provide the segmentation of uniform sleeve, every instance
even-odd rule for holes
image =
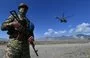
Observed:
[[[33,23],[31,22],[30,21],[29,29],[30,33],[29,31],[31,37],[32,35],[34,38],[34,34],[33,31],[34,33],[34,28],[35,28]]]
[[[11,16],[9,16],[8,19],[5,20],[2,24],[1,29],[2,31],[7,30],[7,29],[6,25],[7,26],[15,19]]]
[[[30,25],[29,28],[30,26],[30,31],[34,31],[34,27],[35,28],[33,23],[31,22],[30,21]]]

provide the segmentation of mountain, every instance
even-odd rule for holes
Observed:
[[[90,39],[90,35],[81,34],[77,34],[77,35],[65,36],[66,35],[55,37],[47,37],[37,38],[40,40],[65,40],[76,39],[80,39],[78,40],[85,39]]]
[[[90,35],[80,34],[75,35],[80,38],[90,39]]]

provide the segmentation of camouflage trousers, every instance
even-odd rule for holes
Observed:
[[[29,47],[29,46],[28,42],[21,41],[17,40],[11,39],[10,40],[8,43],[6,51],[6,58],[30,58]]]

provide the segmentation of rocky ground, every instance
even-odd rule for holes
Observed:
[[[30,47],[30,52],[31,58],[90,58],[90,43],[85,43],[79,44],[81,43],[78,43],[74,44],[57,44],[43,45],[36,45],[36,49],[38,49],[38,52],[39,56],[36,56],[31,46]],[[0,46],[0,58],[4,58],[3,57],[5,53],[4,48],[5,50],[5,46]]]

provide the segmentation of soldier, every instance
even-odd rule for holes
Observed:
[[[1,29],[3,31],[9,31],[7,33],[9,36],[9,42],[7,46],[7,51],[6,49],[7,53],[6,51],[6,57],[9,58],[30,58],[29,47],[29,45],[28,40],[33,39],[34,41],[34,33],[33,35],[34,25],[33,24],[31,25],[30,26],[31,22],[27,19],[26,15],[28,8],[28,6],[26,4],[22,3],[21,3],[18,8],[19,12],[18,10],[18,19],[19,17],[18,21],[17,18],[16,18],[12,15],[8,17],[8,19],[2,24]]]

